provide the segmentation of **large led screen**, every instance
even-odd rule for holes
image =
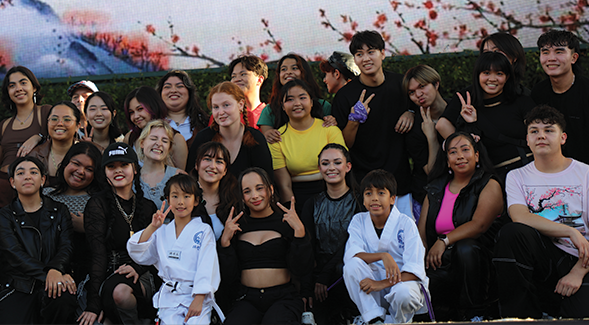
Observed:
[[[77,0],[0,0],[0,78],[13,65],[26,65],[39,77],[45,78],[159,71],[171,69],[193,69],[223,66],[241,54],[252,53],[270,62],[289,52],[296,52],[312,60],[318,60],[329,55],[334,50],[347,51],[349,40],[356,30],[377,29],[387,41],[387,55],[439,53],[475,49],[477,43],[484,35],[500,30],[508,30],[517,36],[525,47],[534,47],[536,38],[548,27],[565,28],[576,32],[585,41],[589,39],[587,27],[589,11],[586,0],[541,0],[479,1],[446,0],[408,1],[366,0],[275,0],[271,1],[251,0],[240,1],[232,0],[103,0],[99,1]]]

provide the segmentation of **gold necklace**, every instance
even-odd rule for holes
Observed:
[[[137,196],[133,195],[133,206],[131,214],[127,214],[122,207],[118,199],[116,194],[113,193],[117,207],[119,211],[122,215],[124,219],[128,224],[130,228],[130,238],[134,233],[132,223],[136,207],[136,197]]]
[[[57,170],[58,168],[56,162],[54,158],[54,155],[52,150],[50,150],[50,154],[52,161],[54,167],[57,174]]]
[[[27,117],[24,121],[20,120],[17,115],[15,117],[20,123],[22,125],[30,118],[34,110],[34,109],[32,110],[31,111]]]

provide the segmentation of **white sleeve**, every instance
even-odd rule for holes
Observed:
[[[517,169],[509,172],[506,179],[506,185],[507,205],[508,209],[511,205],[519,204],[527,206],[522,181],[521,172]]]
[[[198,254],[197,269],[194,277],[192,295],[201,294],[209,294],[213,295],[218,289],[220,282],[220,271],[218,258],[216,248],[216,244],[213,231],[208,225],[204,224],[206,227],[202,241],[202,245]]]
[[[401,272],[408,272],[413,274],[418,277],[421,281],[425,281],[426,275],[424,260],[425,256],[425,248],[419,235],[418,229],[414,222],[407,217],[405,221],[404,230],[404,249],[402,253],[403,264]]]
[[[158,258],[156,240],[158,233],[163,227],[159,227],[161,228],[154,232],[150,238],[146,241],[142,243],[138,242],[143,231],[143,230],[136,233],[128,240],[127,245],[127,250],[130,256],[137,264],[144,265],[154,265],[158,262]]]
[[[354,215],[348,227],[349,238],[348,239],[345,247],[344,260],[344,264],[351,259],[358,253],[366,252],[366,243],[363,234],[362,216],[363,217],[362,213],[358,214]]]

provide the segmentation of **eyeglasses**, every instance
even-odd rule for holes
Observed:
[[[54,116],[53,116],[48,119],[49,124],[55,125],[58,124],[59,121],[62,121],[62,124],[66,126],[67,126],[71,125],[74,121],[71,117],[65,117],[61,118]]]

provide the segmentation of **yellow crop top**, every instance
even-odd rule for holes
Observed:
[[[313,125],[305,131],[298,131],[288,124],[278,128],[283,140],[269,145],[272,156],[274,170],[286,167],[291,176],[308,175],[318,173],[318,154],[325,145],[329,143],[337,143],[345,146],[345,144],[341,130],[337,126],[323,127],[323,120],[315,118]]]

